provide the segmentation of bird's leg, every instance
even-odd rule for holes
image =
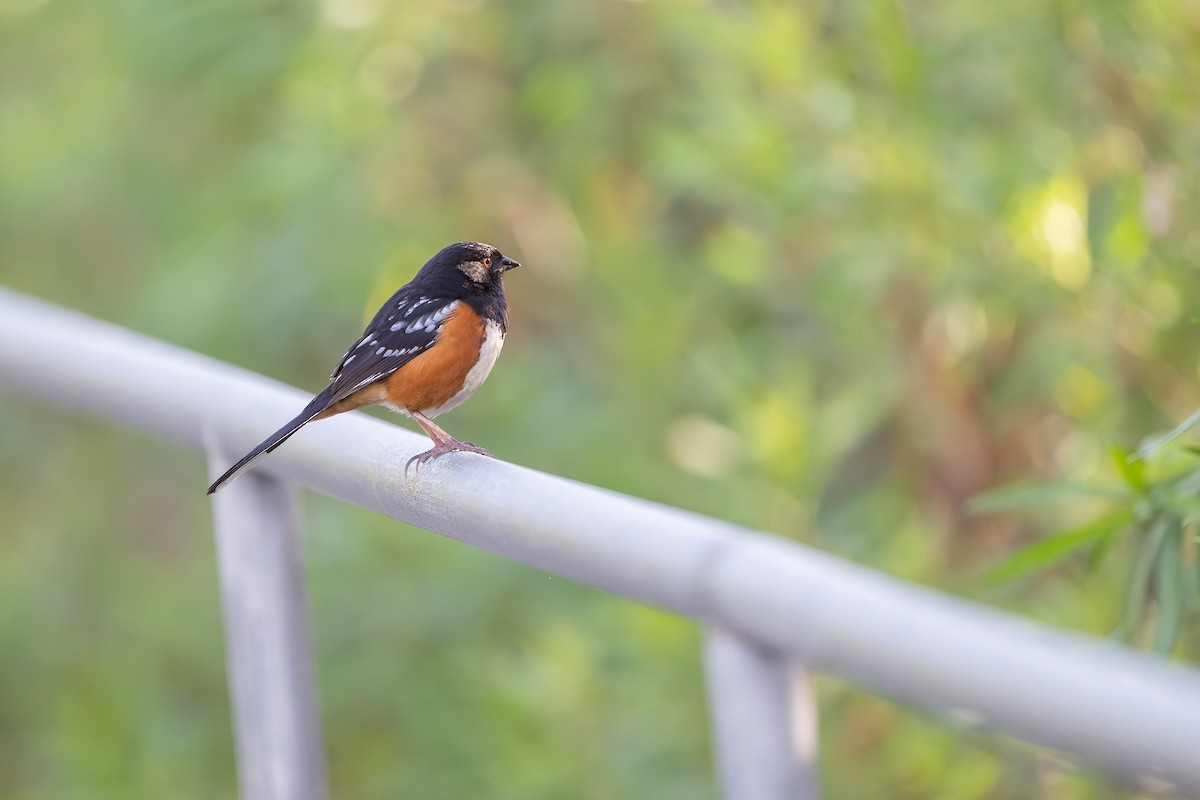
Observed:
[[[434,447],[409,459],[405,467],[405,475],[415,461],[418,469],[420,465],[450,452],[461,451],[474,453],[494,458],[492,454],[484,448],[478,447],[470,443],[460,442],[426,416],[416,411],[409,411],[410,415],[422,428],[434,443]]]

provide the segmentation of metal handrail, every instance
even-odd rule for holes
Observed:
[[[959,722],[1006,731],[1035,743],[1061,748],[1126,779],[1151,778],[1200,795],[1200,678],[1196,673],[1107,642],[1063,632],[897,580],[794,542],[495,460],[468,457],[440,459],[406,479],[403,464],[426,444],[414,432],[362,415],[345,415],[306,429],[260,465],[264,476],[305,486],[543,570],[707,622],[769,654],[839,674],[893,698],[942,713]],[[27,297],[0,289],[0,384],[199,448],[242,452],[309,400],[308,394],[220,362]],[[69,358],[44,358],[46,352],[70,354]]]

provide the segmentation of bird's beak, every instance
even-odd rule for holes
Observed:
[[[506,257],[502,257],[499,266],[502,272],[521,266],[520,263],[513,259]]]

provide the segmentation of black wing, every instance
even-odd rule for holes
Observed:
[[[331,402],[337,402],[364,387],[388,376],[428,349],[434,342],[443,325],[458,305],[458,300],[428,297],[407,285],[396,293],[379,311],[356,343],[350,347],[331,375]]]

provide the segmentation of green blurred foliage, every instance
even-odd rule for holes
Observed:
[[[1171,652],[1200,609],[1200,570],[1196,568],[1197,525],[1200,521],[1200,470],[1195,463],[1200,449],[1193,445],[1179,446],[1178,439],[1200,422],[1199,410],[1169,433],[1147,441],[1135,454],[1116,448],[1111,455],[1122,483],[1116,485],[1055,481],[998,488],[976,496],[969,505],[979,513],[1059,505],[1079,497],[1101,498],[1110,506],[1099,516],[1083,524],[1052,533],[1019,549],[990,571],[993,582],[1019,578],[1086,553],[1088,567],[1093,569],[1109,555],[1117,539],[1125,539],[1136,553],[1130,569],[1119,624],[1114,622],[1114,637],[1147,645],[1163,655]]]
[[[1103,501],[1071,501],[1051,520],[970,514],[968,498],[1013,480],[1119,481],[1107,451],[1168,427],[1200,404],[1190,298],[1197,295],[1200,127],[1200,4],[1192,2],[788,3],[441,1],[415,5],[374,0],[0,0],[0,278],[5,284],[315,391],[367,314],[442,244],[469,237],[492,242],[527,265],[508,280],[514,321],[504,357],[486,388],[444,424],[516,462],[794,537],[894,574],[1095,634],[1112,631],[1136,549],[1122,541],[1093,572],[1073,562],[1034,579],[994,586],[980,576],[1021,544],[1095,519]],[[337,797],[715,797],[695,626],[320,498],[308,499],[307,551],[333,791]],[[197,455],[6,395],[0,430],[0,793],[7,797],[232,797],[236,791],[203,463]],[[1113,798],[1125,791],[1034,748],[957,729],[822,678],[822,767],[827,798]],[[1183,629],[1174,654],[1194,659],[1200,641]]]

